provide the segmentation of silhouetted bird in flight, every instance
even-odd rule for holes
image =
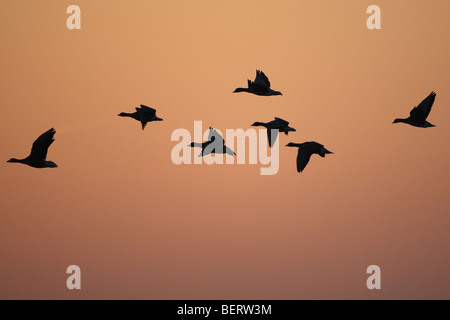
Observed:
[[[417,106],[413,108],[410,112],[410,116],[405,119],[395,119],[393,123],[403,122],[413,126],[425,128],[432,127],[436,126],[426,121],[426,120],[430,112],[432,107],[435,100],[436,94],[435,92],[431,92],[431,94],[427,97]]]
[[[136,108],[136,112],[132,113],[127,113],[123,112],[118,115],[118,116],[125,117],[129,117],[141,122],[142,128],[142,130],[144,130],[148,122],[157,121],[162,121],[164,120],[156,116],[156,110],[147,106],[143,105],[140,105],[140,109],[139,107]]]
[[[199,156],[200,157],[205,156],[211,154],[228,154],[234,156],[236,155],[231,149],[226,146],[223,137],[214,129],[210,127],[210,129],[208,137],[208,141],[202,143],[198,143],[194,142],[187,146],[194,147],[198,147],[203,148]]]
[[[330,154],[334,153],[325,149],[323,145],[316,142],[307,142],[299,144],[291,142],[285,146],[292,147],[298,147],[297,164],[297,171],[302,172],[308,163],[312,154],[317,154],[324,158],[326,154]]]
[[[273,121],[267,123],[259,122],[255,122],[251,125],[254,126],[262,126],[266,128],[268,136],[269,146],[272,147],[276,140],[278,135],[278,132],[284,132],[287,136],[290,131],[296,131],[295,129],[288,126],[289,124],[290,123],[280,118],[275,117]],[[272,136],[272,130],[276,130],[274,131]]]
[[[268,78],[262,71],[258,70],[256,72],[256,76],[254,81],[248,80],[248,88],[239,88],[235,89],[234,93],[242,92],[246,92],[251,93],[262,96],[282,95],[282,93],[281,92],[272,90],[270,87],[271,86]]]
[[[33,144],[30,155],[24,159],[18,159],[12,158],[6,162],[13,163],[20,163],[28,165],[35,168],[55,168],[58,166],[54,162],[46,160],[47,154],[48,149],[54,140],[55,129],[53,128],[42,134],[39,138],[37,138]]]

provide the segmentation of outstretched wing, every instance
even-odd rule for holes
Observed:
[[[211,141],[212,139],[213,136],[215,144],[217,141],[219,144],[219,142],[223,144],[224,139],[223,138],[214,128],[210,127],[208,138],[208,141]]]
[[[268,137],[269,147],[272,147],[274,144],[278,136],[279,130],[277,129],[267,129],[267,133]]]
[[[138,108],[137,106],[136,110],[140,121],[141,122],[142,130],[144,130],[147,124],[148,120],[147,116],[145,112],[142,108]]]
[[[142,112],[148,117],[153,118],[156,114],[156,110],[150,107],[144,105],[140,105],[141,109]]]
[[[46,160],[48,149],[53,142],[54,140],[54,135],[56,132],[54,128],[52,128],[37,138],[33,144],[32,149],[30,155],[30,157],[42,160]]]
[[[425,120],[428,116],[434,103],[436,95],[437,94],[433,91],[430,95],[423,100],[419,105],[411,110],[410,115],[412,117],[413,117]]]
[[[270,82],[267,76],[262,71],[258,70],[256,72],[256,76],[254,81],[253,84],[264,87],[270,88]]]
[[[300,147],[298,151],[297,160],[297,170],[298,172],[302,172],[308,163],[312,154],[310,151],[311,150],[307,147]]]
[[[275,119],[276,124],[285,126],[289,125],[289,122],[277,117],[273,118]]]

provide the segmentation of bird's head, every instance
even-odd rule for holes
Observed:
[[[279,91],[274,91],[273,95],[281,95],[283,94]]]
[[[403,120],[405,119],[403,119],[398,118],[394,120],[393,123],[394,125],[394,123],[405,122]]]
[[[163,119],[158,117],[155,115],[153,119],[151,120],[156,121],[163,121]]]
[[[261,126],[264,125],[260,122],[255,122],[250,126]]]
[[[12,158],[7,161],[9,163],[15,163],[19,162],[19,160],[15,158]]]
[[[232,92],[235,93],[244,92],[248,90],[244,88],[237,88]]]
[[[127,116],[127,113],[123,112],[122,112],[119,114],[117,115],[123,117]]]
[[[299,147],[299,144],[298,144],[291,142],[286,145],[288,147]]]

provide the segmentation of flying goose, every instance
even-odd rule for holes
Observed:
[[[156,116],[156,110],[147,106],[143,105],[140,105],[140,109],[139,107],[136,108],[136,112],[132,113],[127,113],[123,112],[118,115],[118,116],[125,117],[129,117],[141,122],[142,128],[142,130],[144,130],[148,122],[157,121],[162,121],[164,120]]]
[[[208,141],[201,143],[192,142],[189,146],[192,147],[199,147],[203,149],[198,157],[202,157],[211,154],[228,154],[234,156],[236,155],[230,148],[226,146],[223,137],[214,129],[211,126],[208,137]]]
[[[262,71],[258,70],[256,70],[256,76],[254,81],[248,80],[248,88],[238,88],[232,93],[245,92],[252,93],[256,95],[263,96],[282,95],[282,93],[281,92],[272,90],[270,87],[271,86],[268,77]]]
[[[278,132],[284,132],[287,136],[290,131],[296,131],[295,129],[288,126],[289,124],[290,123],[280,118],[275,117],[273,121],[267,123],[259,122],[255,122],[251,125],[254,126],[262,126],[266,128],[268,136],[269,146],[272,147],[276,140],[278,135]],[[272,130],[275,130],[273,135],[272,137]]]
[[[298,147],[297,164],[297,171],[302,172],[308,163],[312,154],[317,154],[324,158],[326,154],[332,154],[333,152],[328,151],[323,145],[316,142],[307,142],[299,144],[291,142],[285,146],[292,147]]]
[[[54,162],[46,160],[48,149],[54,140],[55,129],[52,128],[37,138],[33,144],[31,151],[29,156],[24,159],[20,159],[12,158],[6,162],[13,163],[21,163],[36,168],[56,168],[57,166]]]
[[[399,118],[395,119],[393,123],[397,123],[402,122],[417,127],[425,128],[432,127],[436,126],[426,121],[426,120],[430,112],[436,97],[436,93],[433,91],[430,95],[423,100],[419,105],[415,107],[410,111],[410,115],[408,118],[404,119]]]

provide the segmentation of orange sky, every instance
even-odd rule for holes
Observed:
[[[399,0],[235,1],[105,1],[14,0],[2,3],[0,14],[1,57],[0,178],[0,299],[418,299],[450,299],[450,238],[449,191],[450,84],[449,0]],[[297,132],[280,136],[280,170],[276,176],[260,176],[260,165],[173,165],[169,154],[176,143],[169,140],[175,128],[193,130],[194,120],[202,120],[204,129],[249,128],[254,121],[270,121],[275,116],[288,120]],[[10,157],[26,157],[35,138],[53,126],[57,132],[47,158],[57,163],[60,168],[40,170],[6,162]],[[394,118],[407,116],[433,89],[438,95],[429,119],[437,128],[423,129],[392,123]],[[323,159],[315,155],[303,173],[295,172],[296,151],[284,144],[316,140],[335,153]],[[267,97],[231,93],[253,76],[261,68],[283,96]],[[135,120],[116,117],[122,111],[130,112],[140,104],[152,105],[164,122],[150,123],[143,132]],[[73,264],[82,267],[82,291],[69,291],[66,287],[66,267]],[[366,28],[367,6],[377,3],[382,9],[382,30],[371,31]],[[66,8],[73,3],[81,6],[82,30],[71,31],[66,28]],[[382,290],[372,292],[366,288],[366,268],[373,264],[381,266]]]

